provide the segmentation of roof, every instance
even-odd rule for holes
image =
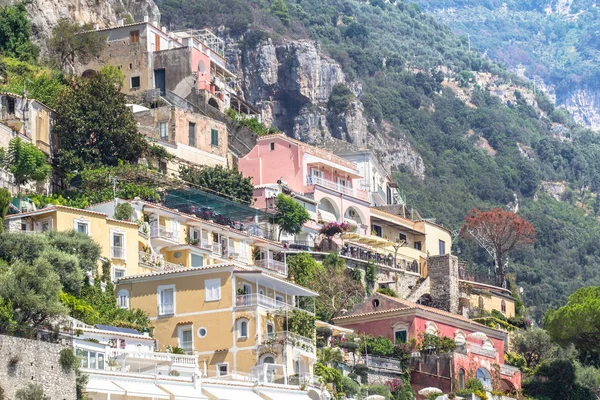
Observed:
[[[21,94],[14,93],[12,92],[0,91],[0,95],[5,95],[17,97],[23,99],[24,96]],[[44,103],[34,98],[27,98],[27,100],[32,101],[34,101],[48,109],[54,112],[56,112],[55,110]]]
[[[349,161],[326,150],[319,148],[289,137],[285,134],[277,133],[278,134],[273,134],[261,136],[257,138],[257,142],[277,138],[284,140],[288,142],[296,145],[301,148],[306,152],[315,156],[323,158],[324,156],[329,157],[332,161],[345,167],[354,170],[358,173],[358,169],[355,163]]]
[[[104,217],[106,220],[114,222],[128,224],[137,226],[136,222],[118,220],[108,217],[108,215],[104,213],[99,212],[86,209],[82,209],[61,205],[49,205],[44,208],[38,210],[25,212],[23,213],[7,215],[5,219],[19,219],[25,217],[38,215],[42,215],[47,213],[61,210],[72,211]]]
[[[142,274],[126,276],[118,279],[116,283],[121,283],[129,281],[133,281],[144,280],[147,278],[153,278],[171,275],[175,276],[184,274],[204,272],[208,270],[213,270],[229,268],[240,268],[233,264],[226,263],[224,264],[213,264],[201,267],[195,268],[184,268],[172,270]]]
[[[95,327],[100,330],[115,332],[129,334],[136,335],[140,335],[140,334],[137,330],[129,328],[118,327],[105,325],[101,325],[97,324]]]
[[[414,226],[415,221],[403,217],[371,206],[371,217],[378,218],[384,218],[392,221],[389,222],[395,223],[402,226],[419,234],[425,234],[425,232],[420,230]]]
[[[478,328],[489,329],[501,333],[503,332],[476,322],[459,314],[455,314],[432,307],[426,306],[380,293],[375,293],[367,299],[361,304],[368,302],[372,297],[382,297],[395,303],[400,307],[387,310],[376,311],[353,314],[349,314],[333,318],[333,321],[345,320],[353,318],[366,316],[386,314],[404,310],[419,310],[460,321],[468,324],[477,326]]]

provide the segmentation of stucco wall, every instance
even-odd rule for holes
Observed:
[[[0,386],[5,390],[4,394],[8,399],[12,399],[17,391],[30,383],[43,385],[45,394],[52,400],[72,400],[76,398],[75,372],[71,371],[65,374],[59,362],[60,352],[67,347],[56,344],[32,340],[0,335]]]

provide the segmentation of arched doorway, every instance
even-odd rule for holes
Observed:
[[[220,109],[218,102],[213,98],[210,98],[208,101],[208,104],[213,107],[217,109],[217,110],[221,110]]]
[[[319,218],[320,222],[335,222],[339,221],[340,213],[339,209],[335,203],[330,199],[324,196],[319,202],[318,206]]]
[[[477,369],[476,374],[476,379],[480,381],[483,385],[486,390],[492,390],[492,381],[490,372],[486,369],[482,367],[481,367]]]
[[[260,364],[275,364],[276,362],[276,357],[272,354],[264,354],[260,359]]]
[[[350,225],[352,231],[357,233],[361,233],[361,229],[361,225],[365,225],[365,219],[360,210],[356,207],[350,206],[346,210],[344,214],[344,222]],[[363,234],[367,232],[362,232]]]

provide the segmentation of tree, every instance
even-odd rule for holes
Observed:
[[[556,310],[549,310],[544,320],[544,325],[552,339],[557,343],[564,346],[572,343],[579,352],[579,356],[582,363],[595,365],[596,367],[600,366],[600,343],[597,341],[600,336],[600,287],[587,287],[578,290],[570,296],[566,305]]]
[[[48,323],[52,319],[66,314],[66,308],[62,306],[59,299],[61,288],[60,278],[48,261],[40,259],[30,264],[20,261],[15,262],[9,269],[0,276],[0,298],[9,299],[12,303],[14,319],[20,327],[29,327],[35,329]]]
[[[127,202],[126,202],[118,204],[115,208],[114,217],[117,220],[126,221],[130,221],[131,219],[132,214],[134,210],[132,206]]]
[[[210,190],[222,197],[229,198],[249,204],[253,202],[253,193],[254,187],[252,184],[251,177],[246,178],[237,170],[225,168],[223,166],[207,167],[200,168],[184,166],[180,166],[180,176],[182,180]]]
[[[106,44],[106,37],[95,32],[91,23],[81,25],[66,19],[62,19],[52,28],[52,35],[48,40],[47,44],[52,63],[57,67],[68,72],[73,72],[75,68],[75,63],[87,64],[92,57],[100,53],[104,48]]]
[[[531,223],[512,212],[504,210],[500,208],[496,208],[488,211],[481,211],[474,208],[465,218],[465,224],[460,231],[461,237],[467,240],[473,241],[486,250],[492,257],[494,261],[495,272],[499,286],[505,287],[505,277],[506,273],[504,265],[506,254],[518,246],[535,243],[535,230]]]
[[[27,10],[25,8],[25,2],[20,2],[15,5],[8,5],[0,8],[0,51],[4,56],[17,58],[24,61],[32,62],[36,62],[39,52],[39,48],[32,43],[30,39],[32,33],[31,24],[28,18]]]
[[[84,283],[84,272],[81,270],[78,257],[72,254],[65,253],[55,248],[47,248],[40,256],[40,258],[46,260],[58,274],[64,291],[70,293],[79,293]]]
[[[549,335],[544,329],[538,328],[531,328],[516,335],[515,334],[513,345],[515,351],[523,356],[528,368],[536,368],[543,360],[548,359],[553,348],[553,344]]]
[[[294,277],[294,282],[302,286],[308,287],[317,280],[317,276],[323,272],[323,266],[319,263],[308,253],[304,253],[294,254],[296,255],[289,255],[286,259],[288,267],[288,273],[290,278]]]
[[[300,233],[304,224],[310,219],[310,215],[306,209],[300,204],[290,197],[282,193],[277,196],[275,200],[275,215],[272,217],[272,221],[279,226],[279,232],[278,239],[280,239],[282,231],[292,235]]]
[[[75,81],[73,85],[60,92],[57,109],[57,118],[54,131],[58,138],[60,145],[56,159],[56,166],[60,174],[65,176],[73,171],[81,171],[86,168],[103,166],[117,166],[121,162],[136,164],[139,158],[146,153],[147,143],[143,136],[138,132],[136,123],[130,108],[125,105],[125,97],[114,84],[112,78],[101,73],[88,78],[81,78]]]
[[[567,360],[555,360],[547,364],[545,363],[539,367],[535,377],[523,385],[523,392],[528,396],[553,400],[593,400],[597,398],[592,391],[577,384],[576,379],[575,367],[573,361]]]
[[[29,383],[26,387],[20,389],[16,392],[15,397],[16,400],[50,400],[50,397],[45,394],[42,385]]]
[[[0,188],[0,233],[4,232],[3,231],[3,222],[5,218],[8,211],[8,209],[12,199],[12,195],[10,193],[7,189],[2,188],[1,190]]]
[[[270,6],[270,12],[275,16],[281,20],[285,25],[289,24],[291,20],[289,15],[289,11],[286,4],[284,0],[273,0]]]
[[[329,253],[323,261],[323,271],[317,275],[316,280],[311,287],[320,294],[316,297],[317,311],[317,316],[319,320],[327,321],[347,310],[362,300],[365,294],[364,288],[360,282],[353,279],[351,270],[347,268],[344,260],[334,253]]]
[[[34,145],[29,143],[23,142],[18,136],[10,140],[7,156],[5,162],[9,171],[13,174],[16,184],[19,186],[30,181],[41,182],[45,181],[50,176],[51,168],[46,159],[46,155]]]

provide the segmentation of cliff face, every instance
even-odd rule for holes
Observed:
[[[384,132],[369,133],[368,124],[363,114],[363,106],[360,101],[361,89],[359,84],[347,81],[340,65],[324,56],[320,51],[318,44],[306,40],[298,41],[287,41],[277,44],[267,40],[250,49],[235,50],[230,53],[230,62],[237,69],[240,85],[247,100],[261,109],[265,123],[274,125],[283,130],[290,136],[303,141],[325,147],[337,147],[330,144],[340,140],[347,143],[351,149],[372,149],[389,172],[392,168],[406,167],[420,177],[424,177],[424,166],[421,158],[412,148],[406,138],[394,139]],[[328,113],[327,104],[333,88],[338,83],[344,83],[353,91],[357,98],[344,113],[335,115]]]
[[[117,24],[118,20],[129,14],[137,21],[143,21],[145,16],[148,16],[150,21],[160,21],[159,9],[153,0],[55,0],[33,0],[26,5],[32,22],[34,37],[41,42],[51,35],[52,27],[61,19],[65,18],[84,23],[96,23],[103,27]],[[11,4],[12,0],[0,0],[0,5]]]
[[[586,86],[579,86],[577,87],[573,87],[564,97],[560,99],[560,103],[569,111],[575,121],[594,130],[600,131],[600,89]]]

